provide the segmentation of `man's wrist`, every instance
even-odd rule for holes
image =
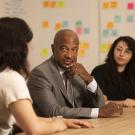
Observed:
[[[85,82],[87,85],[93,81],[93,76],[90,76],[90,75],[86,78]]]

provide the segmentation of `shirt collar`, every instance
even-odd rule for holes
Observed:
[[[65,70],[59,66],[58,65],[58,69],[61,75],[65,72]]]

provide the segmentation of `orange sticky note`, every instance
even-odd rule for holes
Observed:
[[[112,29],[114,27],[114,23],[112,22],[108,22],[107,24],[107,28],[110,29]]]
[[[103,9],[108,9],[109,7],[109,2],[104,2],[102,6]]]
[[[49,28],[49,22],[47,21],[43,21],[42,25],[44,29],[45,28]]]
[[[90,48],[89,47],[89,43],[88,42],[84,42],[83,44],[83,48],[86,49]]]
[[[43,7],[48,8],[50,4],[49,1],[44,1],[43,3]]]
[[[58,30],[62,28],[62,24],[59,22],[58,21],[55,25],[55,30]]]
[[[117,2],[116,1],[112,1],[110,5],[111,8],[117,8]]]
[[[53,8],[57,7],[56,6],[56,2],[55,1],[51,1],[50,3],[50,7]]]

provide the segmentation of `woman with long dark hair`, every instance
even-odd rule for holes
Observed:
[[[79,128],[82,126],[80,125],[87,127],[94,127],[89,123],[84,121],[78,120],[59,118],[42,118],[37,116],[34,111],[32,107],[32,100],[29,93],[24,77],[27,78],[29,74],[27,58],[28,53],[29,49],[28,49],[30,41],[32,40],[33,35],[29,27],[24,20],[18,18],[14,18],[4,17],[5,18],[0,18],[0,135],[7,135],[11,133],[13,124],[17,124],[26,134],[33,135],[40,135],[47,134],[59,131],[62,131],[68,128]]]
[[[135,106],[135,41],[132,37],[128,36],[124,36],[117,38],[112,45],[109,51],[106,59],[105,64],[95,67],[93,71],[92,70],[92,74],[95,78],[99,85],[103,91],[104,94],[107,99],[107,100],[111,100],[119,104],[121,104],[124,106]]]

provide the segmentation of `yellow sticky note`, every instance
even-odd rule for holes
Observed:
[[[57,2],[57,7],[63,8],[65,4],[64,1],[61,1]]]
[[[100,50],[103,54],[104,53],[108,52],[110,48],[110,44],[104,43],[100,45]]]
[[[85,55],[85,50],[83,49],[79,49],[78,56],[80,57],[84,57]]]
[[[42,23],[42,27],[45,28],[49,28],[49,22],[47,21],[43,21]]]
[[[58,21],[55,25],[55,30],[58,30],[62,28],[62,24],[59,22]]]
[[[112,29],[114,26],[114,22],[108,22],[107,24],[107,28],[110,29]]]
[[[102,4],[102,8],[105,9],[109,9],[109,2],[105,2]]]
[[[47,48],[45,48],[41,50],[40,55],[40,56],[45,57],[47,57],[49,54],[49,52]]]

